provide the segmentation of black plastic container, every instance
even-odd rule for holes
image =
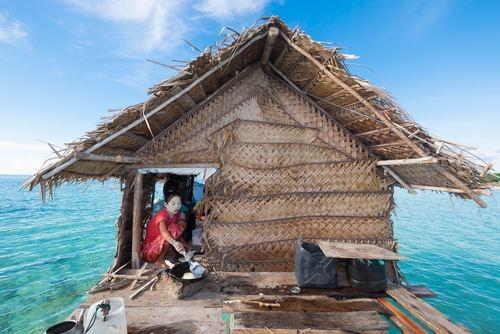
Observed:
[[[335,288],[338,286],[337,267],[337,259],[326,257],[319,247],[319,246],[313,243],[303,242],[303,239],[298,239],[295,244],[295,275],[298,286],[305,288]]]
[[[75,321],[66,321],[59,323],[52,326],[45,331],[45,334],[79,334],[83,333],[83,328],[80,324]]]
[[[347,263],[347,279],[352,286],[364,292],[376,292],[385,290],[387,286],[387,282],[385,261],[381,260],[350,259]]]

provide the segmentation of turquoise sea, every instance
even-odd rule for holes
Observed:
[[[54,199],[42,207],[39,192],[17,191],[26,177],[10,176],[0,176],[0,323],[0,333],[42,333],[49,325],[63,320],[83,299],[87,290],[96,282],[112,262],[115,249],[115,232],[114,223],[118,214],[121,197],[119,183],[113,182],[63,186],[56,191]],[[395,196],[397,205],[394,218],[396,238],[400,244],[400,252],[411,259],[401,264],[402,270],[413,284],[425,284],[438,293],[438,297],[427,301],[456,321],[463,323],[475,333],[496,333],[500,331],[500,192],[496,191],[491,197],[486,198],[489,208],[480,210],[473,202],[452,198],[445,194],[422,192],[415,196],[398,189]]]

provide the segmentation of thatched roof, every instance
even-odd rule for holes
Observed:
[[[25,185],[30,189],[39,184],[50,189],[64,182],[77,182],[89,179],[106,179],[110,177],[123,177],[127,171],[127,165],[145,162],[139,152],[180,117],[210,100],[221,87],[249,67],[260,63],[266,72],[285,83],[330,115],[358,140],[360,146],[372,156],[381,160],[380,165],[395,182],[410,189],[415,188],[447,191],[471,198],[483,205],[476,193],[482,194],[487,186],[485,175],[487,168],[471,156],[463,147],[437,138],[413,120],[393,98],[368,82],[350,73],[345,61],[349,56],[343,54],[339,48],[325,47],[297,29],[292,30],[277,17],[273,17],[261,26],[247,28],[241,33],[231,33],[197,57],[175,76],[159,83],[148,90],[150,95],[147,101],[126,108],[107,118],[94,130],[69,145],[63,155],[55,162],[36,173]]]

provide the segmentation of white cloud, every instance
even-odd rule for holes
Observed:
[[[120,53],[129,56],[143,56],[155,51],[163,51],[169,49],[180,41],[187,29],[184,20],[183,10],[185,6],[181,0],[172,0],[168,1],[156,0],[130,0],[126,1],[116,0],[68,0],[65,2],[78,12],[114,24],[118,35],[114,40],[121,43]]]
[[[486,162],[489,163],[489,162],[493,163],[493,169],[498,172],[500,172],[500,148],[496,147],[498,148],[479,148],[476,150],[472,151],[473,153],[481,158]]]
[[[218,19],[225,19],[231,17],[243,15],[248,15],[254,13],[259,12],[267,6],[270,0],[237,1],[232,0],[204,0],[194,7],[198,10],[203,14],[208,17],[212,17]]]
[[[48,158],[54,156],[53,152],[51,150],[47,145],[15,142],[0,140],[0,174],[31,174],[38,170]]]
[[[203,19],[214,20],[218,22],[229,19],[233,22],[244,17],[252,17],[259,14],[272,0],[237,1],[227,0],[203,0],[198,2],[190,0],[62,0],[76,12],[114,25],[116,38],[112,39],[114,43],[120,44],[120,54],[130,57],[144,57],[153,52],[159,51],[164,53],[173,49],[193,29],[203,29]]]
[[[49,152],[50,150],[48,146],[47,145],[37,144],[23,143],[1,140],[0,141],[0,154],[7,152],[21,152],[19,151],[26,152]]]
[[[23,24],[16,20],[10,18],[6,12],[0,12],[0,43],[4,43],[14,45],[22,41],[24,41],[28,34]]]

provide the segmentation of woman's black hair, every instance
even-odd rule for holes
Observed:
[[[169,194],[176,193],[177,193],[178,187],[178,182],[170,178],[168,178],[163,187],[163,190],[164,198],[167,198]]]
[[[172,198],[178,196],[176,197],[182,198],[177,193],[173,192],[172,192],[168,194],[167,194],[165,198],[165,204],[167,204]]]

